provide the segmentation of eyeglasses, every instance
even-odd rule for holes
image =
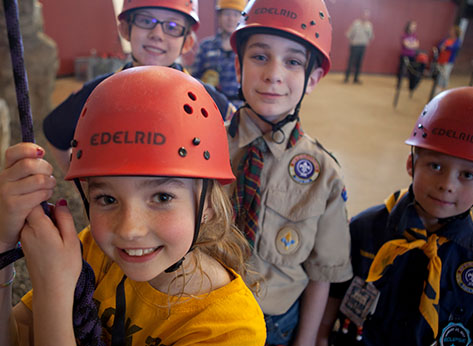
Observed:
[[[160,24],[164,33],[174,37],[180,37],[185,34],[187,29],[186,26],[179,24],[173,21],[161,21],[151,16],[146,15],[142,14],[135,14],[132,18],[132,23],[138,27],[144,29],[153,30],[156,26],[156,25]]]

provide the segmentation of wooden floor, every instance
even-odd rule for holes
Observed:
[[[404,142],[412,130],[418,116],[429,98],[432,86],[432,79],[423,79],[411,99],[408,94],[406,79],[396,108],[392,107],[395,91],[395,80],[394,76],[362,75],[362,85],[344,84],[342,74],[330,72],[320,83],[313,92],[304,99],[301,115],[303,127],[307,133],[316,138],[330,151],[336,156],[342,167],[348,192],[347,206],[350,217],[370,206],[382,202],[387,195],[400,188],[406,187],[410,183],[410,179],[406,172],[405,165],[409,148]],[[82,83],[70,78],[58,79],[52,103],[56,104],[68,96],[70,92],[79,88]],[[464,86],[469,84],[469,76],[455,75],[450,82],[450,87]]]

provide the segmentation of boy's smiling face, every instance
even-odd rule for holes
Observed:
[[[419,212],[424,221],[435,223],[437,218],[444,218],[454,216],[462,213],[470,209],[473,204],[473,162],[427,149],[416,149],[414,171],[412,168],[412,159],[410,155],[407,164],[408,173],[412,176],[413,172],[413,187],[415,198],[422,208]]]
[[[266,34],[254,34],[249,37],[244,50],[242,62],[243,66],[243,75],[237,58],[236,63],[237,75],[241,79],[242,89],[245,99],[253,110],[270,121],[277,122],[293,112],[301,97],[304,89],[305,71],[308,59],[307,49],[301,44],[295,41],[278,36]],[[312,73],[307,87],[308,94],[317,83],[323,74],[322,68],[316,68]]]
[[[121,35],[130,42],[133,56],[136,59],[135,64],[143,66],[147,65],[166,66],[171,66],[179,56],[189,51],[194,42],[191,35],[176,37],[171,36],[163,32],[162,26],[159,24],[152,29],[144,29],[124,21],[120,21],[119,27]],[[164,9],[153,8],[134,10],[132,15],[141,14],[155,18],[161,21],[171,21],[184,26],[188,27],[189,25],[184,15],[177,12]]]

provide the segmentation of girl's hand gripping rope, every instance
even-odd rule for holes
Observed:
[[[39,146],[33,143],[20,143],[7,149],[5,156],[5,169],[0,172],[0,220],[1,224],[0,233],[0,252],[3,253],[14,248],[20,239],[20,233],[25,224],[26,219],[33,209],[52,196],[56,183],[55,179],[52,175],[53,167],[43,159],[44,155],[44,150]]]

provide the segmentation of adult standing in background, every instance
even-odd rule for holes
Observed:
[[[448,86],[450,75],[453,68],[456,57],[459,50],[461,46],[461,39],[460,41],[461,30],[458,26],[454,26],[450,29],[448,37],[442,40],[438,46],[439,53],[438,64],[439,73],[438,86],[440,89],[439,91],[445,90]]]
[[[237,82],[235,68],[235,54],[232,50],[229,39],[236,27],[248,0],[218,0],[216,7],[218,22],[218,31],[215,36],[204,38],[200,45],[191,70],[193,76],[213,86],[226,95],[229,100],[238,105],[238,97],[239,83]]]
[[[361,84],[359,76],[363,57],[367,46],[374,37],[373,27],[370,21],[370,9],[364,9],[361,18],[355,20],[351,25],[346,34],[350,42],[350,53],[347,65],[344,82],[347,83],[349,80],[350,71],[354,68],[354,76],[353,83]]]
[[[405,62],[406,58],[407,58],[411,64],[415,59],[419,45],[419,41],[416,34],[417,24],[415,21],[411,20],[407,22],[404,31],[404,33],[401,37],[401,52],[398,71],[398,78],[397,87],[399,88],[403,77],[406,71],[407,67]]]

